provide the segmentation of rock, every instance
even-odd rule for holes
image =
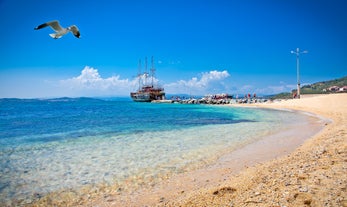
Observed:
[[[236,189],[231,187],[224,187],[220,189],[213,192],[213,195],[223,195],[227,193],[232,193],[236,191]]]
[[[306,186],[304,187],[300,186],[299,188],[299,192],[308,192],[308,187]]]
[[[112,202],[116,200],[116,198],[114,197],[108,197],[106,200],[106,202]]]

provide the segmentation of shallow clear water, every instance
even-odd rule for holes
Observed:
[[[141,185],[147,182],[153,182],[172,173],[178,173],[197,168],[209,164],[223,154],[267,135],[292,127],[296,124],[302,124],[307,123],[306,116],[286,111],[277,111],[258,109],[235,108],[203,105],[162,104],[138,103],[127,101],[105,101],[85,98],[73,99],[36,100],[0,99],[0,202],[5,203],[14,198],[21,200],[32,199],[36,196],[66,189],[77,189],[87,185],[97,185],[103,183],[111,185],[117,184],[124,187],[126,182],[131,182],[135,185]]]

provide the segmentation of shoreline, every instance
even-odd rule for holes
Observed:
[[[347,131],[346,126],[347,110],[346,106],[347,102],[347,94],[331,94],[306,97],[300,99],[269,103],[247,105],[246,107],[256,107],[276,109],[285,109],[298,110],[314,114],[331,120],[323,129],[315,135],[307,139],[302,145],[290,152],[290,154],[276,158],[243,170],[238,174],[230,177],[212,187],[202,188],[196,191],[167,202],[160,206],[340,206],[347,207],[347,177],[345,173],[347,170]],[[239,107],[245,107],[243,104]]]
[[[78,198],[79,195],[66,195],[72,199],[61,205],[67,205],[72,204],[82,206],[88,205],[93,206],[199,206],[239,206],[247,204],[247,206],[271,205],[275,205],[275,201],[267,202],[270,192],[264,193],[261,189],[268,183],[263,180],[270,182],[268,169],[280,169],[286,166],[289,161],[293,156],[297,158],[297,151],[301,152],[310,143],[318,137],[325,134],[327,130],[337,122],[336,118],[324,113],[319,113],[315,110],[305,110],[305,107],[290,106],[291,100],[289,102],[285,101],[277,103],[272,103],[252,104],[248,105],[242,104],[236,106],[232,105],[231,107],[256,107],[286,110],[299,110],[311,116],[323,117],[331,119],[333,122],[324,121],[327,126],[312,135],[300,139],[291,135],[279,134],[280,140],[269,137],[261,139],[240,149],[234,151],[221,157],[215,164],[190,172],[179,174],[161,182],[155,186],[146,188],[133,192],[118,192],[116,189],[98,194],[93,194],[86,190],[83,198]],[[281,202],[289,206],[293,205],[293,202],[299,200],[307,195],[310,189],[304,186],[301,190],[298,195],[291,196],[287,203]],[[290,142],[280,142],[285,136],[292,139]],[[314,199],[310,198],[303,201],[305,203],[315,203]],[[271,175],[272,181],[277,183],[280,179],[275,176]],[[40,206],[48,203],[43,201],[33,205]],[[340,200],[340,204],[346,199],[345,192]],[[270,154],[265,146],[272,146]],[[275,163],[283,160],[288,160],[281,164]],[[293,163],[305,163],[298,160]],[[285,190],[284,194],[292,195]],[[295,172],[295,167],[289,171]],[[293,176],[296,177],[304,176],[306,181],[305,175]],[[254,192],[254,185],[258,190]],[[299,102],[304,99],[292,101]],[[346,152],[342,148],[342,154]],[[346,95],[343,100],[347,100]],[[254,159],[249,159],[250,155]],[[253,201],[252,198],[259,199]],[[279,149],[275,152],[274,153],[274,149]],[[345,184],[346,180],[341,181]],[[274,193],[279,190],[273,190]],[[260,148],[264,150],[256,150]],[[253,155],[249,154],[252,151]]]

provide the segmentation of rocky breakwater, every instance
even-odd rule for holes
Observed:
[[[235,99],[233,95],[223,94],[217,94],[213,95],[207,95],[201,98],[186,98],[174,97],[170,99],[172,100],[165,100],[165,103],[170,103],[191,104],[210,104],[214,105],[233,104],[244,104],[259,103],[263,103],[268,101],[268,99],[256,97],[256,95],[255,94],[252,98],[249,94],[248,97],[246,94],[244,98],[238,98],[238,96],[237,95]]]

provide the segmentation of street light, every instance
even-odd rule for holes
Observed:
[[[300,49],[298,48],[296,48],[296,51],[291,51],[292,54],[296,54],[297,68],[297,98],[301,99],[300,98],[300,80],[299,69],[300,71],[299,66],[299,58],[300,54],[305,54],[309,52],[305,50],[306,51],[300,51]]]

